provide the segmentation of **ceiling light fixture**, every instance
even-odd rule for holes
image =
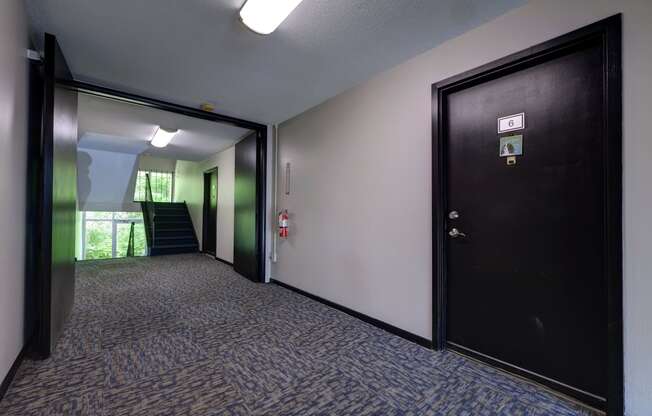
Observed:
[[[178,133],[178,129],[166,129],[158,126],[151,140],[152,146],[160,148],[163,148],[167,146],[175,135]]]
[[[267,35],[273,32],[303,0],[247,0],[240,11],[240,16],[241,20],[248,28],[257,33],[263,35]]]

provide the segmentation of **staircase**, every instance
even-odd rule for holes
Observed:
[[[153,256],[160,255],[199,252],[199,246],[190,215],[185,202],[178,203],[156,202],[148,202],[141,202],[145,227],[146,236],[148,247],[148,255]]]

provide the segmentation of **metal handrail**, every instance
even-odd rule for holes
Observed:
[[[127,257],[134,257],[135,233],[135,222],[131,222],[130,230],[127,249],[126,256]]]
[[[145,201],[148,202],[154,202],[153,199],[150,177],[149,173],[146,173],[145,176],[146,182],[145,197]]]

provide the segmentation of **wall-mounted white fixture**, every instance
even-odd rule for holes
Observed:
[[[166,129],[158,126],[151,140],[152,146],[160,148],[163,148],[167,146],[175,135],[178,133],[178,129]]]
[[[303,0],[247,0],[240,11],[240,17],[242,21],[248,28],[257,33],[263,35],[267,35],[273,32]]]

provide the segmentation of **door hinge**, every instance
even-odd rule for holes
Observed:
[[[31,49],[27,49],[26,52],[26,57],[30,60],[40,62],[42,61],[42,58],[39,52],[35,50]]]

